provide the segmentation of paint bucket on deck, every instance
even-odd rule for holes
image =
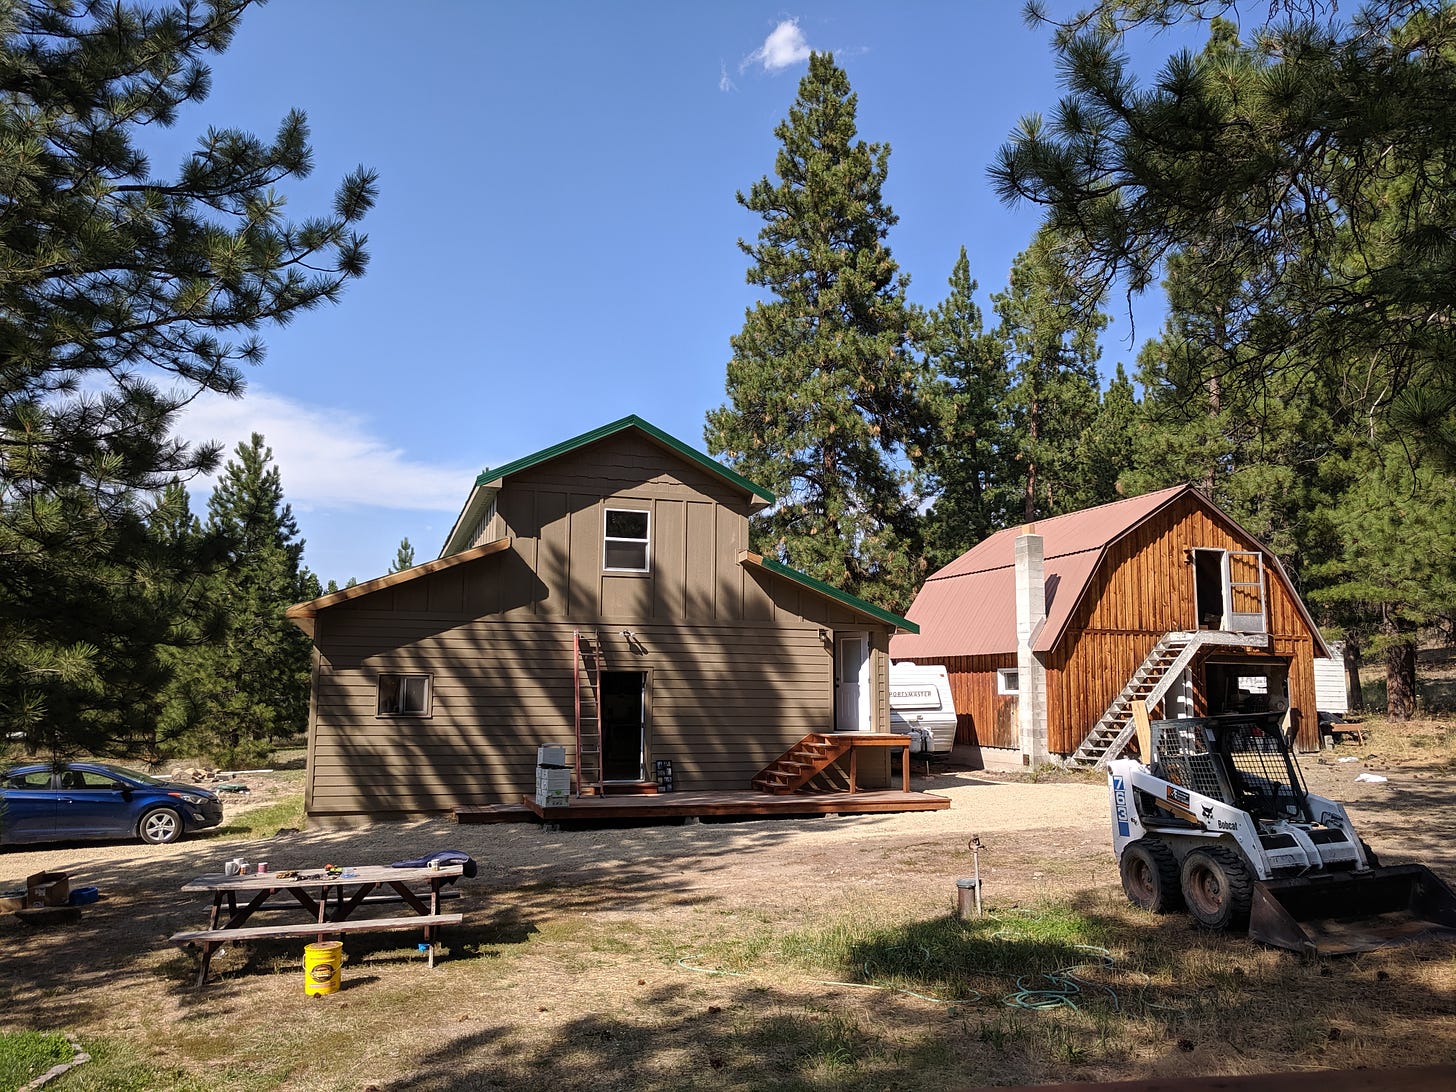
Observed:
[[[305,994],[313,996],[332,994],[340,989],[343,946],[340,941],[309,943],[304,950]]]

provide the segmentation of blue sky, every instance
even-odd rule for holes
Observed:
[[[1032,238],[1037,212],[1001,206],[987,184],[984,168],[1022,115],[1053,106],[1059,92],[1046,32],[1025,27],[1018,2],[691,3],[400,3],[396,0],[277,0],[247,17],[231,49],[214,63],[212,97],[182,115],[152,163],[167,172],[209,124],[271,134],[290,107],[305,109],[313,131],[315,174],[284,186],[295,217],[325,208],[339,179],[360,162],[380,172],[380,201],[363,225],[370,238],[371,268],[337,305],[263,332],[270,351],[240,401],[210,401],[187,412],[181,433],[232,445],[259,430],[271,445],[306,543],[305,562],[324,580],[368,579],[386,572],[402,536],[411,539],[418,561],[435,557],[477,473],[633,412],[698,447],[706,411],[722,402],[729,342],[755,298],[737,242],[761,226],[734,198],[773,167],[776,127],[793,101],[809,49],[833,51],[859,97],[860,137],[892,145],[886,196],[900,218],[888,241],[918,304],[938,303],[961,244],[967,246],[982,298],[1004,286],[1012,259]],[[1123,321],[1104,336],[1104,371],[1136,357]],[[1155,333],[1157,301],[1138,309],[1138,342]],[[211,482],[196,482],[193,509],[203,511]],[[1147,52],[1154,62],[1171,49],[1165,38]]]

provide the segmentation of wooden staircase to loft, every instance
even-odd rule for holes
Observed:
[[[776,795],[787,795],[797,792],[849,751],[851,744],[841,735],[809,734],[758,773],[751,781],[751,786],[760,791]]]
[[[602,668],[600,643],[595,637],[574,629],[573,636],[574,706],[575,710],[575,792],[577,796],[601,795],[603,791],[602,743],[600,712],[600,680]]]
[[[1121,755],[1135,735],[1136,729],[1133,714],[1133,703],[1141,701],[1149,714],[1161,702],[1200,650],[1211,645],[1250,647],[1268,647],[1268,634],[1203,630],[1194,632],[1170,632],[1160,639],[1075,752],[1068,758],[1068,765],[1084,768],[1105,769],[1108,763]]]

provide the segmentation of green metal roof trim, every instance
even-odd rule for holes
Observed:
[[[775,500],[774,495],[707,455],[687,445],[636,415],[630,415],[496,468],[483,471],[476,479],[476,485],[483,486],[580,448],[611,435],[634,427],[686,458],[748,493],[770,504]]]
[[[768,557],[764,557],[757,563],[766,569],[839,602],[851,608],[909,633],[916,634],[920,632],[918,624],[787,566]]]

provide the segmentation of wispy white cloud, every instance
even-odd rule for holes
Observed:
[[[736,86],[730,77],[725,63],[720,61],[720,77],[718,86],[721,92],[731,92],[737,90]]]
[[[740,67],[740,71],[754,64],[761,64],[765,71],[775,72],[807,60],[812,50],[800,29],[797,18],[787,18],[777,24],[758,49],[748,55]]]
[[[254,388],[242,400],[213,397],[198,400],[180,415],[177,433],[193,442],[215,440],[223,443],[229,453],[254,432],[263,434],[281,474],[286,499],[298,511],[349,508],[387,508],[454,513],[459,510],[480,468],[451,467],[414,460],[373,433],[367,418],[331,407],[307,406]],[[216,479],[189,482],[196,511],[204,503]]]

